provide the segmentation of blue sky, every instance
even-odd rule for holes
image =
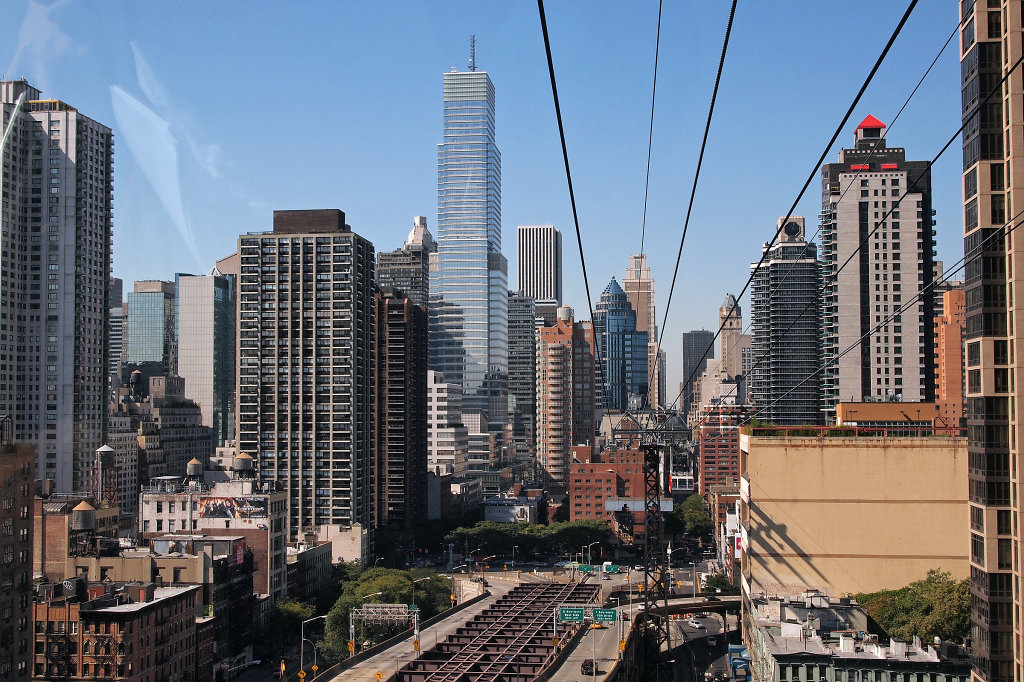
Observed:
[[[148,2],[0,2],[0,64],[6,78],[25,77],[48,96],[64,100],[115,131],[114,273],[127,281],[209,270],[216,259],[233,251],[239,233],[270,229],[273,209],[341,208],[355,231],[371,239],[379,251],[398,248],[419,213],[436,235],[436,144],[440,141],[442,72],[467,63],[469,34],[477,34],[478,66],[490,73],[496,87],[498,144],[502,154],[503,245],[514,286],[516,224],[554,224],[564,232],[565,299],[582,319],[588,316],[536,6],[533,2]],[[738,293],[779,217],[783,216],[903,11],[901,2],[742,2],[739,6],[707,152],[664,337],[671,388],[679,381],[679,335],[687,329],[717,326],[717,309],[726,292]],[[548,22],[594,303],[611,276],[622,278],[630,253],[639,253],[657,3],[580,1],[548,2]],[[665,3],[645,248],[653,273],[661,325],[728,10],[728,1]],[[870,113],[888,124],[957,23],[957,2],[921,2],[838,142],[850,146],[856,124]],[[891,132],[889,145],[906,147],[910,159],[930,159],[960,124],[958,47],[955,38]],[[950,264],[962,257],[959,142],[933,168],[939,258]],[[815,180],[797,211],[816,230],[821,191]]]

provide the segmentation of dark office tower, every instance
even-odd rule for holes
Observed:
[[[486,411],[492,433],[501,431],[507,421],[508,325],[507,262],[501,251],[500,153],[495,143],[495,102],[493,85],[487,73],[476,69],[474,54],[468,71],[452,71],[443,75],[444,125],[443,142],[438,145],[438,229],[436,268],[431,268],[430,343],[430,368],[443,374],[445,382],[462,384],[464,409]]]
[[[36,446],[38,478],[53,480],[57,491],[90,490],[97,448],[104,443],[107,423],[108,383],[108,339],[113,140],[112,131],[58,99],[42,99],[40,91],[23,81],[0,81],[0,127],[9,132],[0,154],[3,197],[0,216],[0,334],[6,341],[0,344],[0,413],[12,417],[15,442]]]
[[[609,410],[626,411],[630,395],[645,396],[648,389],[648,333],[637,331],[637,314],[614,276],[602,294],[594,312],[594,324],[595,334],[600,353],[600,361],[603,365],[599,377],[603,378],[603,393],[604,407]]]
[[[509,392],[514,402],[512,415],[513,439],[521,455],[527,455],[533,452],[535,445],[536,378],[537,374],[536,345],[536,315],[534,299],[521,293],[509,292],[508,314],[509,318],[508,338],[509,342]]]
[[[127,385],[129,375],[136,370],[142,373],[144,389],[150,377],[158,376],[175,375],[177,371],[176,328],[175,315],[176,309],[175,286],[173,282],[151,280],[134,282],[134,291],[127,295],[128,310],[125,319],[125,355],[124,384]]]
[[[200,405],[203,425],[213,428],[215,443],[220,447],[235,438],[235,330],[237,277],[232,274],[224,275],[215,270],[209,274],[200,276],[179,274],[176,278],[177,374],[185,380],[185,397]]]
[[[560,231],[551,225],[520,225],[517,230],[518,244],[517,254],[519,291],[537,301],[549,301],[554,303],[556,308],[562,304],[562,241]]]
[[[966,332],[966,410],[969,469],[972,655],[973,679],[989,682],[1022,681],[1024,622],[1020,613],[1022,570],[1020,516],[1021,437],[1024,420],[1024,400],[1018,381],[1024,374],[1024,339],[1016,334],[1024,312],[1015,308],[1024,287],[1024,246],[1020,229],[1010,235],[1004,227],[1024,208],[1024,110],[1020,109],[1024,91],[1019,75],[1012,73],[1001,88],[999,82],[1022,55],[1022,9],[1020,3],[965,2],[962,6],[961,61],[963,121],[963,159]]]
[[[414,226],[402,248],[389,252],[378,252],[377,257],[377,282],[382,287],[392,287],[401,291],[410,298],[414,305],[419,305],[426,310],[429,298],[429,266],[430,254],[436,252],[436,245],[426,225],[426,216],[415,216]]]
[[[374,514],[375,388],[374,246],[346,225],[343,211],[331,210],[274,211],[274,231],[242,235],[237,242],[240,256],[237,377],[238,449],[254,456],[264,482],[284,485],[289,497],[289,535],[295,542],[309,529],[360,554],[334,552],[348,560],[367,557]]]
[[[694,383],[706,368],[709,359],[715,359],[714,332],[707,330],[694,330],[683,333],[681,349],[682,363],[682,384],[680,388],[680,395],[679,406],[684,415],[689,414],[693,397]]]
[[[763,248],[764,258],[759,267],[754,262],[751,295],[751,305],[753,360],[752,376],[749,381],[751,397],[759,419],[781,425],[818,424],[820,419],[820,390],[816,373],[821,366],[819,332],[819,268],[815,244],[806,242],[804,218],[795,216],[783,225],[780,218],[777,228],[777,239],[771,249],[766,242]]]
[[[428,439],[427,426],[427,319],[425,309],[397,289],[384,286],[376,296],[376,403],[377,407],[376,462],[376,518],[378,555],[386,556],[396,549],[415,547],[415,527],[426,518],[427,462]]]
[[[934,277],[934,240],[929,163],[905,160],[905,149],[886,147],[885,124],[869,115],[856,129],[854,148],[840,150],[838,162],[822,166],[821,256],[823,285],[822,310],[822,406],[826,421],[831,421],[837,401],[934,401],[933,299],[926,295],[914,300],[920,290],[928,291]],[[839,356],[859,342],[856,351]]]

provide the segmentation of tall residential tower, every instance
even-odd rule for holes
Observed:
[[[0,413],[12,416],[15,442],[35,445],[38,459],[37,477],[53,480],[57,491],[85,491],[91,489],[96,449],[104,443],[107,423],[109,280],[110,276],[113,137],[111,129],[83,115],[71,105],[56,99],[42,99],[40,91],[23,81],[0,81],[0,105],[3,130],[11,129],[2,154],[3,205],[0,209],[0,339]]]
[[[310,530],[334,542],[334,560],[366,559],[370,538],[364,534],[374,519],[376,379],[374,253],[372,244],[352,231],[340,210],[274,211],[273,232],[243,234],[238,241],[239,258],[237,400],[239,450],[254,456],[264,482],[279,482],[287,492],[289,537],[295,542]]]
[[[972,2],[962,1],[961,62],[963,121],[963,176],[966,324],[966,417],[968,437],[970,533],[972,665],[974,679],[989,682],[1007,682],[1024,680],[1024,623],[1021,613],[1022,556],[1020,476],[1022,469],[1020,436],[1024,431],[1024,394],[1016,380],[1024,377],[1024,313],[1016,308],[1024,303],[1024,243],[1019,232],[1009,235],[1004,227],[1024,205],[1024,108],[1024,85],[1015,73],[1000,87],[1000,80],[1022,56],[1022,9],[1019,2]],[[921,230],[930,231],[928,212],[924,212]]]
[[[887,147],[884,124],[870,115],[856,128],[854,148],[840,150],[838,162],[822,166],[821,252],[823,288],[822,307],[822,408],[828,421],[838,401],[934,401],[933,306],[931,295],[915,300],[919,291],[928,291],[935,275],[930,165],[924,161],[907,161],[904,148]],[[859,342],[857,352],[843,353]]]
[[[750,266],[754,269],[751,291],[752,342],[754,362],[749,384],[751,399],[758,412],[758,419],[782,425],[817,424],[820,419],[820,394],[817,373],[821,365],[819,334],[819,269],[816,246],[806,241],[804,217],[794,216],[783,226],[781,218],[776,228],[778,237],[771,247],[765,244],[763,262]]]

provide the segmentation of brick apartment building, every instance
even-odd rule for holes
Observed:
[[[705,410],[698,430],[699,460],[697,486],[701,494],[706,494],[712,486],[738,485],[741,472],[740,467],[740,449],[739,426],[750,408],[739,405],[716,405]]]
[[[44,679],[62,678],[72,680],[107,678],[133,682],[194,681],[202,679],[197,668],[197,601],[200,588],[196,586],[174,587],[158,587],[153,583],[88,583],[76,579],[58,583],[48,583],[40,586],[34,609],[33,677]]]
[[[645,493],[645,483],[643,467],[643,453],[637,448],[610,450],[595,454],[593,446],[577,446],[572,448],[568,493],[569,515],[571,521],[604,519],[609,521],[617,533],[626,541],[633,541],[636,532],[642,532],[644,517],[643,511],[623,511],[621,507],[631,500],[643,501]],[[607,500],[616,500],[615,509],[611,510],[606,509]]]

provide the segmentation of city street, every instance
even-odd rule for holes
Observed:
[[[725,678],[731,676],[728,664],[728,646],[727,636],[723,634],[723,624],[720,616],[713,616],[696,620],[705,627],[698,629],[690,627],[685,620],[673,620],[674,635],[678,635],[682,640],[674,640],[673,644],[678,644],[675,650],[676,670],[679,679],[685,682],[705,682],[707,672],[713,677],[716,671],[721,671]],[[729,615],[730,631],[736,631],[736,617]],[[711,639],[715,640],[714,646],[709,643]]]
[[[593,658],[596,662],[594,679],[603,680],[619,655],[619,624],[628,629],[631,625],[631,621],[617,623],[609,623],[606,628],[588,630],[563,663],[551,676],[550,682],[568,682],[587,678],[581,676],[581,665],[584,659]],[[627,609],[619,609],[620,617]]]

